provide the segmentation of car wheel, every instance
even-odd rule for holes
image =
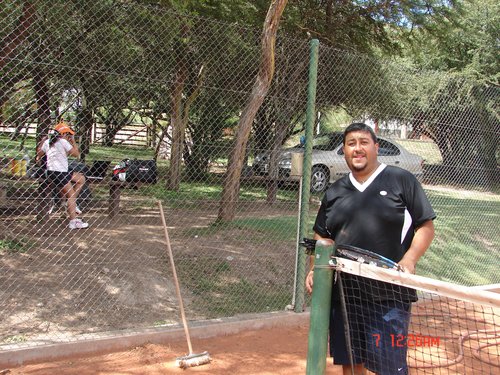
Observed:
[[[326,190],[329,184],[329,172],[326,167],[320,166],[315,166],[312,168],[311,179],[311,187],[310,189],[312,193],[320,193]]]

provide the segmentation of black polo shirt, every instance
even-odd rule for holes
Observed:
[[[321,205],[313,228],[316,233],[323,237],[333,239],[336,243],[360,247],[377,253],[396,262],[400,261],[410,245],[414,235],[415,229],[428,220],[433,220],[436,216],[428,200],[422,187],[413,174],[403,169],[382,164],[362,186],[350,174],[336,181],[326,192]],[[385,293],[381,292],[381,299]]]

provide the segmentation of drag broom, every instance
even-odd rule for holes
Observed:
[[[186,318],[177,275],[172,251],[171,247],[166,223],[162,205],[160,201],[157,202],[159,207],[165,234],[166,244],[170,261],[172,268],[173,277],[175,284],[182,321],[186,337],[189,352],[187,355],[176,358],[176,362],[177,366],[184,369],[209,363],[212,359],[207,351],[200,353],[194,353],[192,347],[188,326]]]

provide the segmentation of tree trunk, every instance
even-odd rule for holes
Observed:
[[[81,152],[80,160],[84,162],[86,158],[90,151],[91,138],[93,122],[93,103],[89,99],[90,94],[87,94],[91,91],[87,89],[87,82],[85,77],[81,75],[80,80],[82,88],[81,101],[82,105],[81,110],[78,114],[76,122],[78,131],[77,135],[79,143],[80,152]]]
[[[183,111],[182,100],[182,96],[187,76],[187,67],[182,64],[176,74],[173,91],[171,123],[172,127],[172,140],[170,164],[169,173],[169,177],[167,181],[167,189],[177,191],[180,185],[180,169],[182,157],[183,137],[183,122],[182,115]]]
[[[92,107],[87,104],[83,107],[81,112],[78,117],[78,132],[80,149],[81,153],[80,160],[84,163],[86,158],[90,151],[91,138],[93,122]]]
[[[10,34],[5,37],[3,42],[3,46],[0,50],[0,69],[2,69],[8,61],[15,53],[17,47],[24,42],[28,35],[28,30],[32,23],[34,22],[36,13],[33,1],[26,0],[24,1],[22,13],[20,17],[14,30]]]
[[[11,134],[10,139],[11,140],[17,140],[21,133],[23,129],[24,129],[28,130],[29,126],[29,122],[33,114],[32,115],[31,107],[32,107],[34,103],[33,102],[29,102],[29,103],[25,105],[23,111],[21,115],[15,119],[14,124],[15,122],[15,131]]]
[[[15,55],[17,47],[23,43],[27,38],[29,34],[29,29],[31,25],[36,19],[36,10],[33,1],[26,0],[23,5],[23,9],[15,27],[3,40],[0,50],[0,70],[4,68],[11,58]],[[8,99],[7,91],[15,84],[15,80],[10,80],[8,76],[9,72],[5,76],[6,81],[2,82],[2,88],[0,91],[0,113],[3,106]]]
[[[278,161],[283,145],[285,132],[281,128],[285,127],[282,125],[276,124],[277,128],[276,134],[272,148],[269,160],[269,180],[267,186],[267,190],[266,203],[272,204],[276,202],[276,199],[278,190],[278,186],[280,178],[278,165]]]
[[[102,141],[102,145],[106,147],[112,147],[114,142],[115,137],[118,131],[118,129],[113,120],[108,119],[105,123],[105,133]]]
[[[164,158],[165,159],[169,158],[169,154],[171,151],[171,144],[172,140],[169,134],[170,125],[168,123],[161,131],[155,150],[155,160]],[[167,138],[169,143],[164,139]]]
[[[271,137],[272,139],[271,125],[272,121],[270,119],[269,113],[272,109],[269,101],[264,101],[262,105],[257,113],[253,126],[253,135],[254,145],[253,143],[254,152],[257,154],[267,151],[271,148]]]
[[[293,122],[292,120],[294,108],[289,106],[282,108],[278,103],[275,107],[273,121],[269,121],[275,124],[274,139],[271,149],[271,153],[269,161],[269,180],[267,186],[267,191],[266,202],[272,204],[276,202],[279,182],[280,182],[279,170],[278,166],[279,158],[284,142],[288,137],[291,129],[293,129]],[[280,83],[276,90],[294,102],[300,102],[299,98],[307,88],[307,85],[302,85],[300,77],[307,65],[307,60],[305,60],[294,67],[287,67],[284,71]]]
[[[261,41],[262,49],[262,55],[259,70],[249,99],[243,111],[238,125],[238,129],[233,150],[230,156],[229,162],[221,199],[218,217],[218,221],[229,221],[234,219],[237,203],[239,196],[240,180],[246,148],[253,121],[258,110],[263,102],[268,91],[273,77],[275,61],[274,60],[274,51],[278,26],[282,14],[287,3],[287,0],[273,0],[270,5],[263,28],[263,33]]]
[[[175,98],[173,109],[173,114],[175,114],[175,122],[173,117],[172,119],[173,129],[173,137],[169,179],[167,183],[170,190],[178,191],[180,185],[182,158],[185,142],[185,135],[189,118],[189,114],[191,106],[200,93],[204,78],[204,66],[201,67],[198,75],[196,87],[183,104],[182,101],[182,96],[185,83],[188,74],[187,67],[183,64],[184,71],[179,73],[183,74],[179,78],[179,86],[174,90]]]
[[[183,101],[182,97],[189,71],[188,68],[188,49],[186,44],[189,36],[190,27],[185,23],[181,28],[181,33],[178,37],[174,50],[174,54],[176,61],[176,68],[171,97],[172,109],[171,117],[172,137],[169,174],[166,184],[166,188],[170,190],[177,191],[180,185],[180,177],[182,157],[183,139]]]
[[[50,96],[49,89],[47,85],[47,77],[42,67],[38,67],[33,70],[33,87],[35,94],[35,98],[37,105],[37,117],[38,123],[36,139],[37,137],[37,145],[41,142],[42,138],[46,136],[51,125],[50,110]]]

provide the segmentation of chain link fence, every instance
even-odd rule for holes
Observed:
[[[295,300],[298,219],[300,194],[294,154],[300,154],[307,102],[309,42],[281,34],[276,45],[276,68],[270,91],[255,119],[240,180],[240,193],[234,221],[218,221],[225,174],[239,117],[250,94],[260,57],[260,30],[177,13],[164,7],[100,2],[39,1],[10,3],[0,14],[2,46],[0,92],[0,298],[0,350],[101,337],[105,334],[156,327],[178,327],[179,313],[157,200],[162,202],[189,320],[200,320],[291,309]],[[500,283],[496,267],[499,262],[498,90],[458,75],[422,71],[388,61],[376,60],[320,45],[315,133],[313,142],[309,234],[322,194],[331,182],[347,172],[341,152],[339,132],[353,120],[370,123],[381,136],[381,161],[408,169],[420,177],[438,215],[436,240],[419,265],[421,274],[468,285]],[[44,172],[35,161],[36,147],[61,119],[72,125],[83,155],[69,166],[87,178],[77,202],[83,219],[91,225],[87,229],[69,230],[66,200],[46,182]]]

